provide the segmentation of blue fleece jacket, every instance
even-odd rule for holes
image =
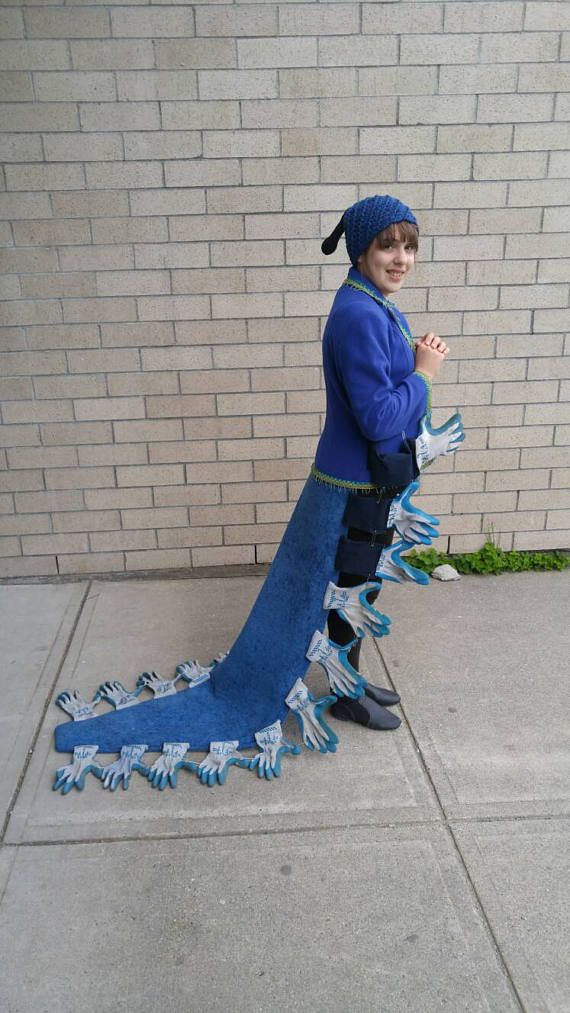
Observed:
[[[372,481],[367,459],[369,443],[379,443],[382,452],[397,452],[402,449],[403,435],[413,439],[418,435],[420,421],[426,411],[428,402],[428,385],[421,375],[414,372],[415,360],[413,352],[390,311],[364,292],[342,285],[336,294],[323,336],[323,360],[327,399],[326,420],[316,453],[315,468],[324,474],[346,482],[368,484]],[[351,268],[347,277],[380,295],[379,290],[355,268]],[[405,317],[394,307],[394,311],[409,332]]]

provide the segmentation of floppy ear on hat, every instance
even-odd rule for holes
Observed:
[[[345,231],[345,226],[344,213],[339,222],[331,234],[322,242],[321,249],[325,255],[330,255],[336,250],[339,241],[342,235]]]

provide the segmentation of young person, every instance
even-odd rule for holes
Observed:
[[[392,499],[403,488],[379,489],[371,469],[371,447],[383,454],[397,454],[408,448],[418,435],[420,422],[431,404],[431,381],[440,369],[449,350],[445,342],[431,331],[414,343],[405,317],[391,301],[414,267],[419,239],[417,220],[408,206],[387,195],[365,198],[349,208],[330,237],[321,245],[326,256],[334,251],[343,232],[351,265],[348,276],[337,292],[323,336],[323,360],[327,397],[326,421],[317,451],[314,470],[320,479],[376,499],[383,508],[384,530],[366,531],[352,526],[348,538],[374,546],[392,543],[394,528],[388,529],[387,520]],[[399,695],[368,683],[364,696],[356,700],[346,697],[331,707],[331,714],[341,720],[352,720],[376,730],[399,727],[400,719],[384,708],[399,702]],[[355,587],[373,578],[378,553],[368,554],[370,569],[365,573],[355,573],[353,560],[347,557],[348,571],[341,570],[338,586]],[[327,623],[330,638],[341,646],[354,641],[354,629],[333,610]],[[353,667],[358,669],[361,643],[358,639],[347,656]],[[376,599],[378,591],[367,594],[369,603]]]

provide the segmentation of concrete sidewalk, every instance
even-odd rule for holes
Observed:
[[[381,607],[393,618],[393,635],[365,646],[365,663],[370,680],[399,689],[404,722],[397,732],[377,733],[335,722],[341,741],[336,755],[284,758],[282,779],[270,784],[234,767],[224,788],[205,789],[189,774],[181,775],[177,789],[158,792],[136,774],[128,791],[109,792],[89,775],[84,792],[52,793],[53,773],[69,759],[53,750],[53,728],[66,716],[52,704],[60,690],[78,687],[89,699],[102,680],[119,678],[132,689],[140,671],[154,669],[170,678],[178,661],[195,656],[204,662],[232,644],[261,583],[257,577],[0,586],[2,720],[0,802],[6,815],[0,852],[0,945],[4,966],[0,982],[2,1013],[217,1013],[308,1011],[315,1013],[430,1013],[434,1011],[569,1013],[570,964],[568,960],[570,765],[567,683],[570,572],[462,578],[458,583],[384,588]],[[319,670],[307,680],[318,694],[326,690]]]

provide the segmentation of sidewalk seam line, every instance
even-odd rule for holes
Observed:
[[[448,831],[468,884],[471,890],[484,925],[489,935],[506,979],[521,1010],[526,1013],[526,1009],[512,976],[506,959],[503,953],[480,896],[461,850],[448,816],[445,806],[440,797],[424,757],[421,746],[416,736],[404,706],[400,703],[400,707],[405,723],[416,749],[416,755],[443,817],[443,828]],[[374,644],[390,685],[396,691],[396,687],[387,663],[378,643],[375,639]],[[477,822],[475,817],[472,822]]]
[[[54,690],[68,655],[93,581],[88,579],[82,598],[78,604],[75,616],[72,623],[51,683],[47,690],[43,707],[38,719],[37,725],[29,746],[25,760],[9,803],[0,833],[0,845],[5,844],[4,839],[24,780],[33,755],[38,738],[49,707]]]

